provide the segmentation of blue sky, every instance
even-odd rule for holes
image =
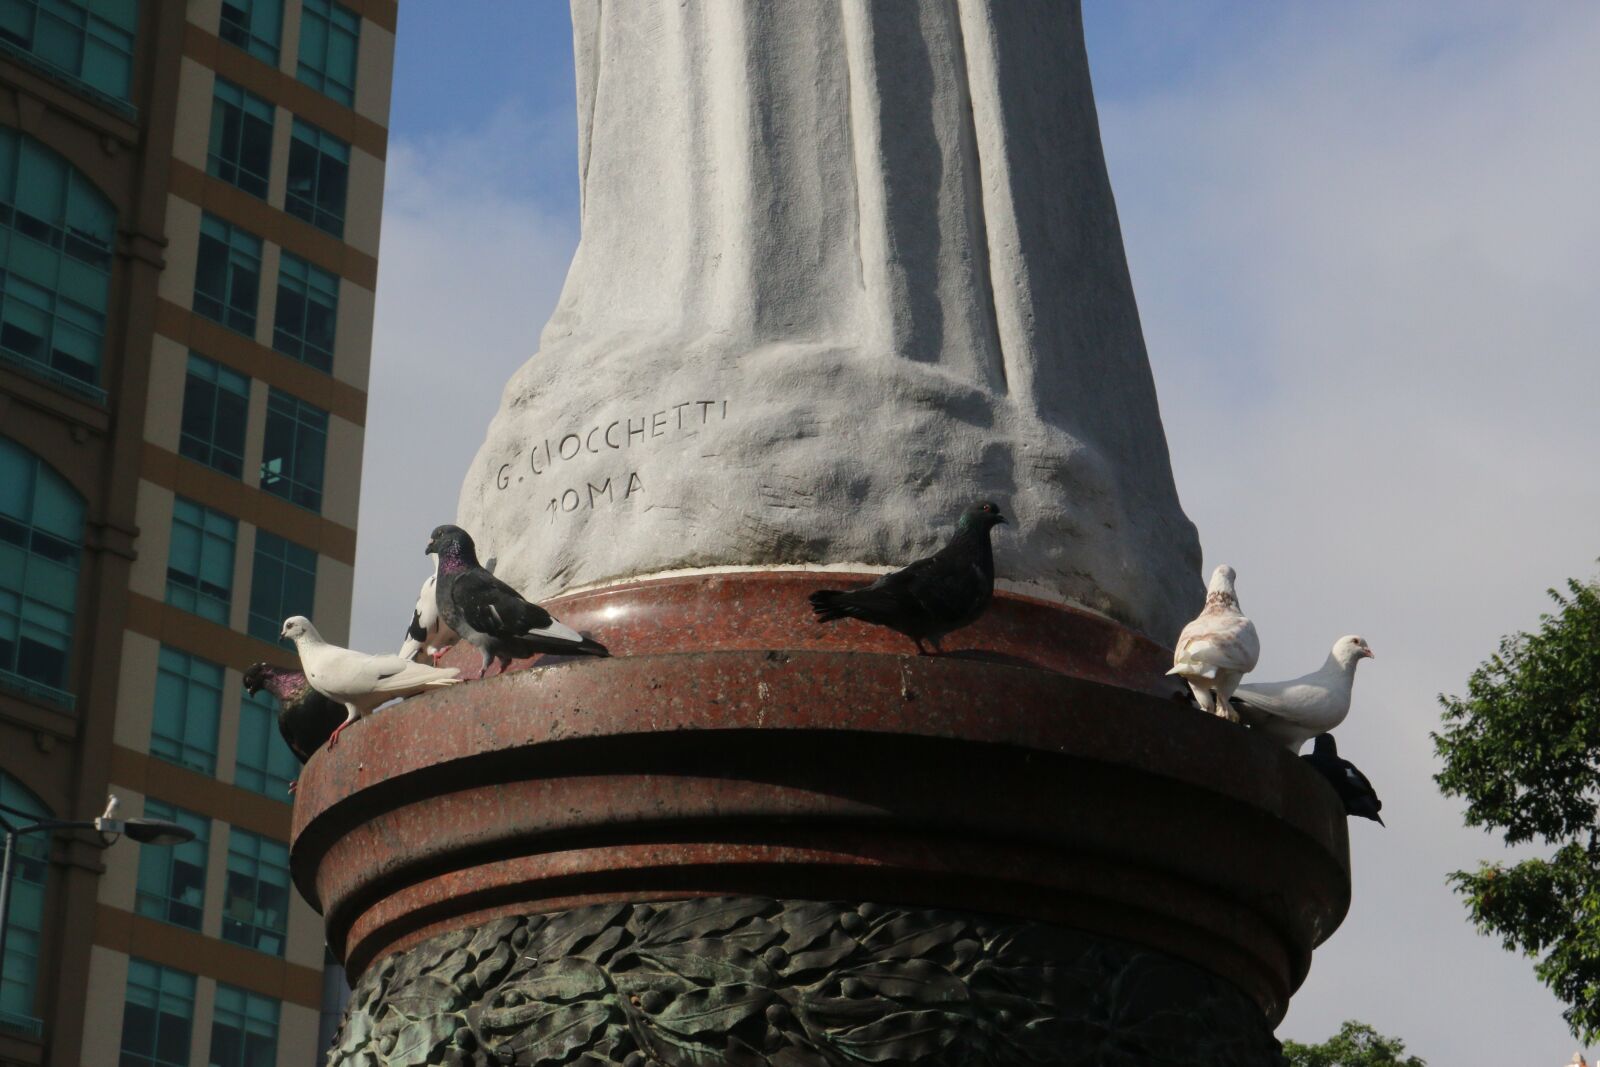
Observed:
[[[1363,664],[1341,746],[1378,784],[1390,827],[1352,826],[1355,901],[1344,925],[1320,951],[1279,1035],[1317,1041],[1351,1016],[1372,1022],[1436,1065],[1565,1064],[1575,1045],[1528,962],[1473,933],[1443,877],[1499,852],[1432,787],[1436,693],[1457,690],[1503,632],[1536,626],[1546,587],[1593,573],[1600,550],[1600,423],[1591,412],[1600,390],[1600,195],[1600,6],[1589,2],[1273,3],[1090,0],[1085,13],[1103,135],[1180,493],[1211,564],[1238,567],[1240,597],[1263,634],[1262,680],[1313,668],[1339,633],[1362,632],[1379,657]],[[462,0],[401,5],[353,633],[358,648],[396,647],[424,568],[419,537],[453,515],[460,484],[510,374],[534,353],[577,239],[574,97],[567,6],[555,0]]]

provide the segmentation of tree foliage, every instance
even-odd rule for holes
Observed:
[[[1283,1044],[1284,1055],[1289,1067],[1425,1067],[1425,1061],[1415,1056],[1404,1056],[1404,1042],[1397,1038],[1384,1037],[1369,1025],[1353,1020],[1347,1020],[1341,1026],[1338,1034],[1319,1044],[1307,1045],[1289,1041]]]
[[[1480,932],[1500,937],[1505,948],[1537,958],[1535,973],[1569,1008],[1563,1013],[1574,1034],[1587,1042],[1600,1035],[1600,586],[1568,581],[1568,594],[1550,590],[1558,610],[1542,616],[1539,631],[1502,638],[1498,652],[1470,675],[1466,697],[1441,696],[1444,728],[1432,737],[1445,768],[1434,777],[1443,793],[1466,799],[1466,822],[1500,834],[1507,844],[1540,843],[1553,848],[1551,856],[1514,863],[1482,862],[1476,871],[1457,871],[1449,876]]]

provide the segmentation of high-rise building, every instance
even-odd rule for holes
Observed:
[[[278,737],[271,700],[243,695],[240,671],[255,660],[294,662],[276,636],[285,615],[309,614],[332,640],[347,638],[398,0],[0,0],[0,806],[7,826],[94,818],[114,791],[123,815],[175,819],[197,835],[181,847],[102,842],[93,832],[31,832],[16,836],[0,996],[0,1064],[108,1067],[303,1067],[316,1061],[325,956],[320,920],[289,886],[289,783],[299,768]]]

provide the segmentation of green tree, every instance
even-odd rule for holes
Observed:
[[[1291,1041],[1284,1042],[1283,1051],[1289,1067],[1425,1067],[1425,1061],[1415,1056],[1404,1056],[1404,1041],[1380,1035],[1372,1026],[1353,1020],[1347,1020],[1341,1026],[1338,1034],[1319,1044],[1307,1045]]]
[[[1539,631],[1503,638],[1496,654],[1470,675],[1466,697],[1441,697],[1444,726],[1433,738],[1445,768],[1434,777],[1443,793],[1466,799],[1466,823],[1500,833],[1507,844],[1544,843],[1554,854],[1512,864],[1484,861],[1476,871],[1458,871],[1449,876],[1480,932],[1500,937],[1505,948],[1536,958],[1535,973],[1568,1007],[1563,1014],[1576,1037],[1588,1042],[1600,1035],[1600,586],[1569,581],[1567,595],[1549,590],[1558,610],[1542,616]]]

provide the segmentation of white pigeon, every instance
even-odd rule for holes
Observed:
[[[1318,670],[1293,680],[1268,683],[1247,683],[1239,686],[1232,705],[1242,713],[1245,723],[1298,753],[1304,742],[1337,727],[1348,715],[1355,672],[1360,660],[1375,656],[1366,641],[1358,635],[1345,635],[1335,642],[1323,666]]]
[[[395,655],[369,655],[327,643],[309,620],[301,615],[285,620],[281,635],[294,641],[305,675],[312,688],[347,708],[347,719],[333,732],[327,743],[330,748],[336,745],[340,733],[352,723],[387,701],[416,694],[432,688],[459,684],[458,668],[443,669],[415,663]]]
[[[1167,674],[1181,676],[1187,681],[1201,710],[1236,722],[1240,720],[1228,701],[1243,676],[1255,667],[1261,647],[1253,623],[1241,614],[1234,586],[1235,570],[1227,565],[1220,565],[1213,571],[1202,613],[1184,627],[1175,646],[1173,667]]]
[[[456,631],[443,621],[436,599],[436,587],[439,561],[436,553],[429,553],[434,565],[434,572],[425,579],[420,590],[413,617],[399,655],[408,660],[433,664],[451,647],[461,639]],[[484,565],[484,569],[492,573],[497,559],[491,558]],[[428,659],[424,660],[418,657],[425,649]]]

